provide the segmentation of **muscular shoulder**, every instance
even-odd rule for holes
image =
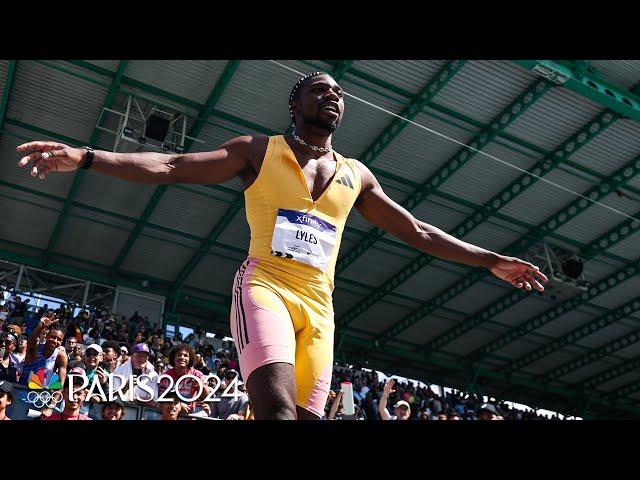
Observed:
[[[226,142],[223,146],[229,150],[232,150],[240,154],[248,160],[254,166],[256,161],[261,161],[266,152],[269,140],[269,137],[265,135],[245,135],[243,136],[236,137]]]

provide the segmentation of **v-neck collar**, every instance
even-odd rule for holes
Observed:
[[[309,199],[315,204],[319,202],[325,195],[332,185],[337,176],[342,163],[340,154],[339,154],[332,149],[333,157],[336,163],[335,171],[330,180],[320,194],[317,199],[313,199],[312,193],[309,189],[309,186],[303,170],[297,159],[295,153],[282,134],[281,139],[285,146],[285,148],[291,156],[293,161],[296,165],[297,169],[302,180]]]

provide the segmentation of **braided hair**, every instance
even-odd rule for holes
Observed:
[[[291,92],[289,99],[289,108],[291,119],[294,124],[295,122],[294,114],[292,108],[292,102],[299,97],[299,90],[308,79],[313,78],[317,76],[324,75],[330,75],[325,72],[318,71],[316,72],[310,73],[300,78],[294,86]]]

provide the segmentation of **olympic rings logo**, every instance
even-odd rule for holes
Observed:
[[[46,406],[53,408],[54,407],[63,400],[63,396],[60,391],[56,391],[52,392],[45,390],[40,392],[36,391],[30,391],[27,395],[27,401],[32,404],[36,408],[42,408]]]

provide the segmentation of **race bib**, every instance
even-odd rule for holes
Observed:
[[[293,210],[279,209],[277,215],[272,241],[272,255],[292,259],[312,266],[326,272],[332,254],[336,244],[336,227],[328,222],[310,214]]]

